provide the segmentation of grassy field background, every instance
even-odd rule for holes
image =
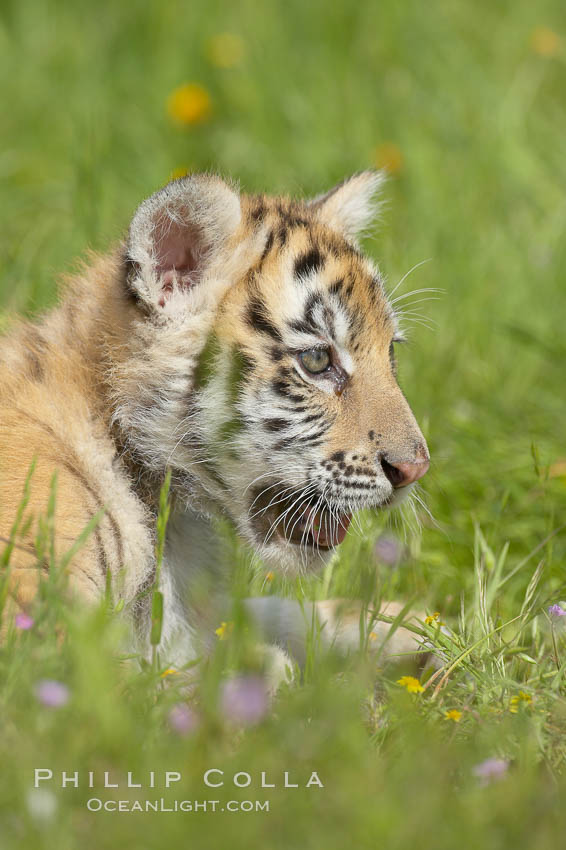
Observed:
[[[218,696],[225,667],[245,669],[245,634],[224,639],[205,671],[202,692],[188,715],[176,686],[165,688],[159,671],[116,663],[119,621],[102,613],[78,616],[61,605],[55,585],[47,589],[30,628],[14,628],[0,655],[1,848],[221,847],[322,848],[411,846],[555,849],[564,836],[566,697],[564,619],[547,611],[566,597],[566,447],[565,443],[566,187],[566,13],[560,0],[381,2],[192,2],[4,0],[0,7],[0,70],[3,98],[0,162],[0,322],[17,312],[35,313],[56,302],[56,276],[71,271],[87,248],[105,250],[121,236],[137,203],[179,171],[213,169],[239,180],[243,189],[314,195],[355,170],[382,164],[390,169],[386,209],[367,246],[393,286],[418,263],[399,289],[441,288],[440,300],[413,303],[433,331],[416,321],[400,357],[401,382],[428,439],[434,463],[422,489],[434,522],[422,511],[422,532],[364,516],[365,541],[351,537],[332,571],[300,589],[244,570],[245,553],[236,552],[235,592],[355,596],[374,584],[382,598],[401,597],[441,616],[423,630],[446,652],[447,669],[421,692],[407,693],[396,672],[361,653],[338,668],[334,659],[312,658],[303,680],[282,693],[261,721],[243,731],[225,719]],[[170,792],[143,789],[137,797],[270,801],[270,812],[89,813],[90,789],[32,788],[34,768],[142,774],[179,769],[185,778]],[[280,777],[286,769],[304,781],[317,769],[324,789],[202,788],[202,771],[208,767]],[[388,565],[382,535],[391,535],[399,557]],[[59,699],[40,690],[43,679],[60,683]],[[94,796],[133,798],[136,791],[108,790]],[[65,622],[67,638],[58,647],[55,628]],[[438,619],[450,626],[450,637],[438,632]]]

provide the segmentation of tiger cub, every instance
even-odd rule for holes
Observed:
[[[108,256],[99,257],[67,287],[60,305],[39,321],[19,323],[0,342],[0,537],[9,539],[30,465],[35,461],[28,502],[10,564],[10,595],[14,606],[27,610],[49,565],[34,549],[37,521],[46,511],[53,472],[58,474],[54,522],[56,556],[61,558],[96,514],[100,521],[67,565],[70,590],[86,600],[100,600],[110,582],[132,620],[132,636],[147,649],[150,624],[149,593],[155,578],[155,523],[160,489],[169,468],[173,503],[160,582],[165,602],[161,651],[174,664],[194,656],[197,630],[211,626],[218,614],[203,588],[221,587],[219,542],[214,518],[226,517],[263,563],[290,575],[310,572],[325,564],[346,536],[353,513],[363,508],[381,509],[395,505],[429,468],[427,444],[396,381],[393,346],[401,334],[378,269],[360,250],[356,238],[372,221],[381,174],[363,171],[311,201],[242,194],[215,175],[192,175],[170,183],[138,206],[125,240]],[[296,603],[270,599],[250,601],[249,607],[271,642],[299,654],[305,626]],[[321,602],[314,609],[329,639],[352,645],[358,638],[358,613],[338,617],[338,604]],[[410,635],[398,630],[390,651],[403,646]]]

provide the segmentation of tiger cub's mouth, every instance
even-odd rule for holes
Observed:
[[[250,512],[254,529],[258,535],[262,537],[265,544],[278,538],[292,544],[312,547],[323,550],[330,550],[344,541],[351,519],[351,514],[342,512],[331,506],[319,495],[299,498],[295,496],[284,498],[272,495],[273,491],[264,489],[255,493]]]

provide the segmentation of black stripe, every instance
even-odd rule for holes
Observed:
[[[202,467],[205,472],[220,488],[224,490],[228,490],[228,486],[222,477],[215,463],[211,460],[208,460],[202,464]]]
[[[267,316],[266,308],[262,301],[257,297],[252,297],[248,304],[248,310],[247,321],[254,329],[271,337],[278,342],[283,342],[282,337],[280,332],[273,324]]]
[[[40,383],[44,377],[44,371],[43,366],[37,354],[32,351],[27,351],[27,360],[29,375],[33,382]]]
[[[299,389],[303,389],[304,385],[302,381],[297,374],[293,368],[285,366],[280,368],[279,375],[281,378],[286,380],[297,388]]]
[[[332,188],[322,195],[310,202],[310,206],[317,209],[323,206],[332,196],[343,188],[347,183],[363,173],[361,171],[345,178]]]
[[[305,319],[308,323],[313,324],[313,315],[315,308],[323,303],[322,295],[319,293],[312,293],[307,300],[305,307]]]
[[[26,356],[29,373],[32,380],[36,382],[41,382],[44,377],[44,369],[42,361],[49,346],[39,329],[33,325],[29,325],[26,329],[24,340],[26,347]]]
[[[314,327],[303,320],[295,320],[288,323],[289,328],[294,331],[307,334],[312,334],[314,330]]]
[[[364,318],[361,310],[356,308],[349,316],[348,319],[349,328],[351,333],[354,334],[360,333],[362,331],[364,324]]]
[[[277,235],[278,237],[280,248],[284,247],[287,241],[288,237],[288,228],[285,223],[281,223],[278,229]]]
[[[275,451],[284,450],[291,448],[295,445],[295,439],[291,437],[287,437],[277,442],[274,447],[273,447]]]
[[[282,220],[289,228],[304,227],[308,227],[310,223],[305,216],[300,214],[299,207],[290,205],[286,210],[281,203],[278,203],[276,208],[279,215]]]
[[[118,558],[118,564],[119,568],[125,566],[124,561],[124,552],[122,536],[117,522],[108,507],[104,503],[92,484],[89,481],[83,471],[67,461],[61,461],[61,465],[63,466],[81,482],[84,487],[94,500],[97,505],[97,511],[103,509],[104,515],[101,524],[106,518],[109,521]],[[106,556],[105,563],[107,563]]]
[[[312,440],[316,440],[321,437],[325,435],[329,429],[330,425],[327,425],[316,433],[297,437],[294,439],[304,442],[309,442]]]
[[[273,361],[277,362],[281,361],[285,354],[284,350],[276,346],[272,346],[270,350],[270,356]]]
[[[274,232],[275,231],[271,230],[268,236],[260,259],[260,263],[263,263],[271,249],[274,243]]]
[[[301,424],[305,425],[318,420],[325,417],[327,415],[323,412],[312,414],[300,420]]]
[[[140,265],[125,253],[123,261],[123,277],[124,289],[128,298],[138,305],[140,304],[142,300],[140,295],[134,284],[135,279],[139,276],[140,270]]]
[[[257,198],[253,206],[250,211],[250,218],[255,222],[260,222],[264,217],[266,213],[266,208],[261,198]]]
[[[318,249],[314,247],[301,256],[295,261],[294,268],[294,276],[298,278],[303,278],[319,271],[324,263],[324,259]]]
[[[276,394],[281,396],[294,402],[302,402],[305,400],[303,395],[300,395],[293,393],[289,384],[283,381],[275,379],[271,383],[271,388]]]
[[[289,385],[279,380],[273,380],[271,383],[271,389],[277,394],[286,397],[289,391]]]
[[[275,432],[286,429],[290,427],[291,423],[284,419],[275,417],[269,419],[263,420],[263,426],[267,431]]]
[[[98,524],[94,530],[94,534],[97,550],[99,563],[102,574],[106,576],[109,569],[109,564],[103,543],[99,525]]]

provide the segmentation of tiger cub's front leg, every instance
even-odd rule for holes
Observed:
[[[406,626],[417,625],[422,617],[418,612],[409,612],[403,618],[404,606],[398,602],[384,602],[377,613],[365,610],[360,600],[332,599],[300,604],[295,600],[266,596],[246,600],[247,610],[264,638],[272,644],[284,648],[302,666],[305,662],[309,636],[324,649],[346,655],[360,650],[364,638],[370,652],[377,652],[383,661],[401,661],[407,657],[422,661],[427,660],[427,653],[423,653],[423,642],[421,637]],[[398,617],[403,621],[394,628],[389,623]]]

